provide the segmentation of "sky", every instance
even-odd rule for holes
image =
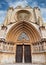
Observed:
[[[42,19],[43,17],[43,22],[46,22],[46,0],[0,0],[0,24],[4,22],[6,16],[7,10],[9,7],[13,6],[14,8],[18,6],[19,5],[23,6],[24,7],[28,5],[32,7],[39,7],[41,11]]]

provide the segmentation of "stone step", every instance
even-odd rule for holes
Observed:
[[[17,63],[15,64],[0,64],[1,65],[46,65],[46,64],[35,64],[25,63],[27,64],[23,63]]]

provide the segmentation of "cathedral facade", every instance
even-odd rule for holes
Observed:
[[[7,11],[7,13],[3,24],[0,25],[0,63],[46,63],[46,26],[44,26],[44,22],[43,22],[40,9],[37,7],[31,8],[33,7],[28,6],[24,7],[18,6],[16,8],[10,7],[9,8]]]

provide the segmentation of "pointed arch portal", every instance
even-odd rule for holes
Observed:
[[[16,62],[23,62],[28,63],[32,62],[31,53],[31,44],[36,42],[40,40],[41,38],[36,28],[31,24],[27,22],[23,21],[24,22],[19,22],[12,26],[7,35],[6,38],[7,41],[11,41],[15,43],[16,47],[16,52],[15,50],[16,54],[16,58],[15,56],[16,59]],[[19,44],[18,45],[18,43],[19,43]]]
[[[23,21],[24,22],[19,22],[12,26],[10,30],[9,30],[7,34],[6,39],[8,41],[16,42],[18,38],[19,35],[23,32],[27,33],[26,34],[26,36],[27,34],[30,39],[30,42],[33,43],[39,41],[41,38],[39,33],[35,27],[31,24],[27,22]]]

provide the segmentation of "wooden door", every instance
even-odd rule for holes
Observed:
[[[23,54],[23,46],[21,45],[17,45],[16,50],[16,62],[22,63],[20,62],[22,62]]]
[[[30,63],[31,61],[31,46],[29,45],[24,45],[24,62],[26,63]]]

